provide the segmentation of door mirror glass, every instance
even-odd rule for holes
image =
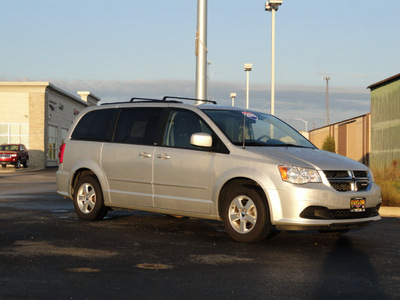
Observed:
[[[208,148],[212,146],[212,138],[210,134],[206,133],[195,133],[191,135],[190,143],[195,146],[202,147],[206,147]]]

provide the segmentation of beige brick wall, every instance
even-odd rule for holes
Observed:
[[[0,92],[0,101],[1,105],[0,114],[0,123],[25,123],[29,122],[29,111],[28,107],[29,101],[29,93],[16,93]]]
[[[30,93],[29,98],[29,114],[30,118],[29,133],[29,144],[30,164],[32,168],[43,168],[45,165],[45,142],[46,137],[45,128],[45,119],[46,113],[45,104],[44,91],[41,93]]]

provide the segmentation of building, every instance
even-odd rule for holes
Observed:
[[[309,131],[309,140],[316,146],[321,149],[324,142],[327,137],[331,136],[335,139],[336,153],[360,162],[368,166],[369,164],[369,158],[371,151],[371,114],[369,113],[332,124],[316,129]]]
[[[34,168],[41,168],[58,166],[58,149],[75,117],[84,108],[91,105],[96,105],[100,99],[89,92],[78,92],[79,97],[74,96],[56,87],[52,84],[48,82],[0,82],[0,102],[1,106],[0,115],[0,144],[9,143],[24,143],[29,150],[30,160],[30,166]]]
[[[371,150],[371,167],[375,170],[383,170],[393,165],[400,164],[400,74],[398,74],[368,86],[371,91],[371,106],[372,122],[371,135],[372,139]]]

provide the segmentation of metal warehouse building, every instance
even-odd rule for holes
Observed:
[[[316,146],[321,149],[324,141],[328,136],[332,136],[334,138],[336,147],[336,153],[350,158],[360,162],[366,165],[369,165],[369,160],[371,140],[370,134],[371,126],[371,114],[369,113],[332,124],[313,130],[309,131],[309,140]]]
[[[75,117],[81,110],[90,105],[96,105],[100,99],[89,92],[78,92],[80,97],[74,96],[56,87],[52,84],[48,82],[0,82],[0,102],[1,106],[0,115],[0,144],[9,143],[18,143],[25,144],[29,151],[30,159],[30,166],[34,168],[42,168],[56,166],[58,165],[58,149]]]
[[[375,170],[382,170],[389,167],[395,162],[400,163],[400,74],[398,74],[373,84],[368,87],[371,91],[371,114],[372,118],[371,137],[371,167]]]

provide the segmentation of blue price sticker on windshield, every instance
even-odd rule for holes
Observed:
[[[242,114],[249,118],[253,120],[258,120],[258,117],[254,114],[250,112],[242,112]]]

